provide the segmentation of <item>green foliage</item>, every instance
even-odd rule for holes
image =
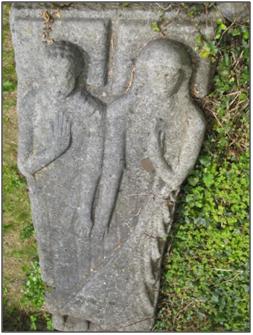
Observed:
[[[24,290],[24,301],[27,305],[31,305],[38,309],[40,309],[42,306],[44,302],[45,286],[42,280],[38,261],[34,261],[31,265],[31,267],[27,273],[27,278]]]
[[[160,32],[161,30],[159,26],[159,23],[155,21],[152,21],[151,24],[151,29],[155,32]]]
[[[2,312],[3,310],[3,330],[6,331],[12,331],[23,329],[29,329],[29,325],[30,323],[29,318],[27,315],[27,313],[13,305],[9,299],[9,291],[5,285],[3,289]]]
[[[22,302],[24,306],[29,307],[33,309],[33,313],[31,313],[29,317],[30,323],[30,330],[53,330],[52,317],[47,313],[43,312],[43,314],[41,313],[42,307],[44,303],[44,299],[46,287],[42,280],[38,261],[33,261],[29,269],[23,269],[26,270],[27,277],[25,285],[23,292],[23,297]]]
[[[234,157],[248,149],[249,143],[249,99],[248,95],[249,89],[249,38],[247,26],[236,26],[232,25],[227,28],[226,32],[223,36],[222,40],[216,42],[219,48],[217,71],[214,81],[215,91],[209,96],[208,101],[213,118],[211,121],[212,131],[208,136],[208,144],[205,145],[211,153],[217,157],[224,155],[230,159],[235,159]]]
[[[7,80],[3,82],[3,91],[11,91],[15,90],[16,86],[16,84],[8,80]]]
[[[53,331],[54,329],[52,319],[52,317],[48,314],[45,315],[46,325],[46,329],[49,331]]]
[[[196,49],[198,52],[201,58],[210,58],[213,63],[216,59],[216,56],[219,51],[219,44],[221,40],[221,39],[227,30],[228,29],[227,27],[221,19],[216,20],[216,27],[214,39],[213,41],[209,40],[208,40],[202,35],[198,35],[196,38]]]
[[[4,49],[2,61],[3,77],[3,90],[6,91],[14,91],[16,88],[17,82],[15,70],[14,53],[11,42],[11,38],[9,26],[9,17],[10,16],[6,15],[3,18],[3,41]],[[11,5],[11,4],[4,3],[4,8],[5,12],[9,12]]]
[[[222,36],[223,32],[227,30],[227,27],[221,19],[218,19],[216,22],[217,25],[215,33],[215,40],[220,40],[220,39]]]
[[[37,316],[35,315],[31,315],[30,318],[31,326],[30,324],[30,329],[34,331],[37,330]]]
[[[52,323],[52,319],[50,315],[46,313],[42,316],[45,318],[42,320],[41,319],[41,315],[39,312],[30,315],[30,330],[34,331],[45,330],[50,331],[54,331],[53,325]]]
[[[31,224],[31,219],[29,202],[27,194],[27,187],[24,178],[20,176],[17,170],[17,166],[11,166],[4,161],[3,168],[3,185],[4,199],[3,204],[4,222],[3,226],[5,231],[10,226],[14,228],[18,225],[24,226],[23,225]]]
[[[214,41],[204,41],[200,35],[197,39],[197,45],[201,47],[202,57],[217,61],[217,70],[214,80],[214,89],[204,102],[204,107],[208,114],[207,119],[208,123],[207,134],[201,154],[194,170],[187,180],[181,193],[175,219],[177,225],[171,235],[173,241],[171,253],[166,264],[159,313],[155,329],[174,331],[249,331],[249,100],[248,96],[249,82],[249,27],[235,24],[230,25],[218,20]]]
[[[25,226],[24,227],[21,231],[20,236],[21,240],[23,240],[28,239],[32,237],[34,233],[34,228],[32,224],[29,224]]]

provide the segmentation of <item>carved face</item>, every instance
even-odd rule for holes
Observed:
[[[65,58],[58,57],[56,58],[50,59],[48,62],[49,67],[47,75],[47,82],[50,88],[52,94],[65,97],[69,95],[73,90],[75,87],[75,81],[76,81],[73,64],[67,59]]]
[[[136,86],[140,89],[144,90],[150,94],[155,95],[160,95],[166,97],[173,96],[181,88],[184,83],[188,85],[191,72],[191,63],[189,57],[184,50],[178,46],[163,40],[155,40],[147,46],[145,48],[137,59],[136,66]]]
[[[139,64],[139,65],[136,69],[137,85],[138,87],[148,91],[152,94],[157,95],[165,95],[168,97],[173,96],[180,88],[186,78],[185,73],[180,64],[155,64],[146,62],[148,63]]]
[[[147,82],[152,83],[151,88],[154,94],[164,94],[168,97],[173,96],[180,88],[185,78],[184,72],[181,68],[179,64],[174,64],[174,66],[160,64],[154,67],[148,67],[147,72]]]

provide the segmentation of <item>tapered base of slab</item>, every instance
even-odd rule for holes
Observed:
[[[88,321],[75,318],[67,316],[58,315],[54,313],[52,317],[54,329],[58,330],[59,331],[87,331],[89,327],[89,323]]]
[[[151,324],[153,324],[154,320],[152,322],[149,317],[149,319],[140,320],[140,321],[124,326],[121,328],[118,327],[114,329],[103,329],[97,325],[86,320],[82,320],[77,318],[75,318],[68,316],[63,316],[58,314],[54,314],[52,315],[53,325],[54,329],[58,331],[65,331],[63,332],[72,331],[77,331],[81,332],[90,331],[142,331],[150,331],[152,327],[151,328]]]

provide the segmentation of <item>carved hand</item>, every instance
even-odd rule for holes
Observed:
[[[165,121],[161,119],[157,119],[157,121],[155,127],[155,135],[157,139],[158,148],[162,155],[164,155],[165,151],[165,134],[166,128]]]
[[[172,167],[166,159],[165,155],[166,151],[166,122],[162,119],[156,119],[155,125],[151,134],[148,151],[150,160],[155,168],[157,176],[163,180],[166,185],[166,189],[170,189],[174,188],[174,177],[175,175]],[[158,190],[160,187],[160,183],[158,183]],[[167,191],[164,193],[168,193]]]
[[[59,156],[67,150],[70,144],[71,137],[71,133],[70,124],[63,112],[59,112],[56,116],[54,121],[51,124],[52,137],[52,142],[51,149],[53,154],[55,158]]]

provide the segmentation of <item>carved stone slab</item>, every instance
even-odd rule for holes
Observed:
[[[176,10],[167,12],[163,19],[166,24],[162,32],[153,32],[151,23],[160,19],[161,13],[158,6],[144,5],[123,8],[119,5],[90,5],[78,4],[57,8],[47,5],[16,3],[12,10],[11,23],[15,52],[18,81],[19,147],[18,162],[20,170],[27,178],[38,245],[42,277],[48,287],[46,303],[48,309],[53,315],[54,329],[65,331],[137,331],[150,330],[153,326],[159,290],[161,262],[172,221],[175,202],[180,186],[195,163],[203,140],[205,123],[201,112],[192,100],[191,93],[194,89],[195,96],[202,97],[207,93],[211,67],[208,61],[200,59],[194,49],[196,36],[201,33],[208,38],[213,34],[212,21],[203,16],[194,21]]]

